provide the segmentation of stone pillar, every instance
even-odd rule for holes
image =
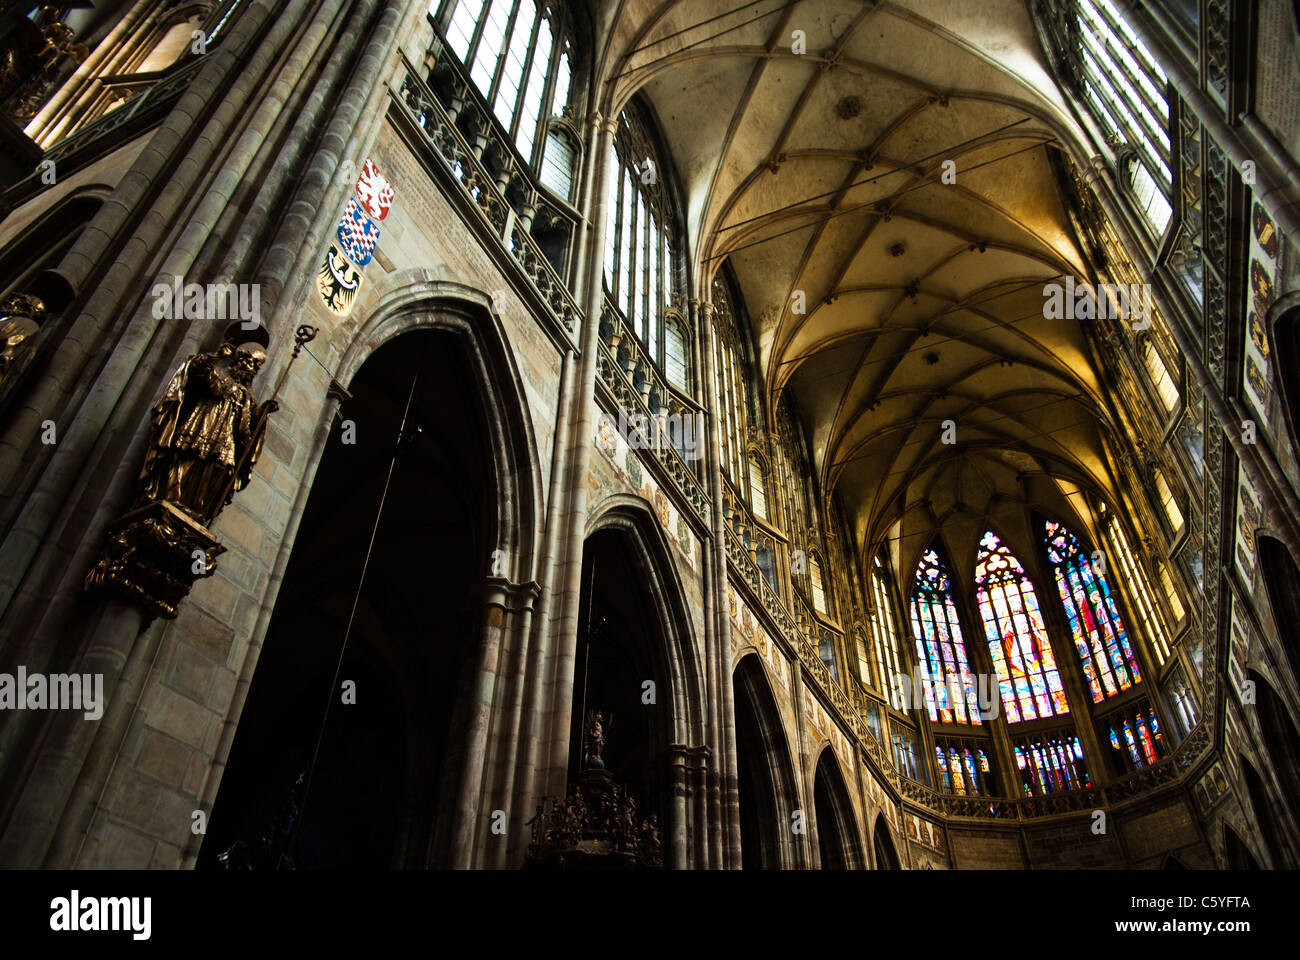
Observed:
[[[520,622],[529,616],[537,593],[536,584],[514,584],[502,577],[490,576],[483,582],[484,608],[480,643],[465,710],[467,720],[464,762],[452,824],[451,867],[465,869],[480,863],[488,856],[489,840],[480,824],[483,815],[492,816],[484,801],[491,795],[486,759],[489,745],[489,730],[495,726],[498,736],[514,736],[516,731],[503,729],[493,721],[500,712],[496,695],[501,668],[501,651],[509,636],[517,634]],[[507,843],[503,837],[499,845]]]

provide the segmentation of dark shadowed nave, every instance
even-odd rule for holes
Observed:
[[[276,869],[1279,869],[1300,867],[1300,386],[1300,8],[1288,0],[569,0],[124,0],[0,9],[0,865],[27,868]]]

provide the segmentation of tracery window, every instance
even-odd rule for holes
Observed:
[[[1044,534],[1048,558],[1053,565],[1055,578],[1093,702],[1098,703],[1130,688],[1142,679],[1138,663],[1105,577],[1096,568],[1077,538],[1062,525],[1053,521],[1045,521]]]
[[[1162,508],[1173,532],[1176,536],[1182,531],[1185,520],[1176,498],[1162,470],[1157,468],[1153,472],[1153,479]]]
[[[671,385],[684,392],[689,388],[687,373],[688,367],[686,338],[680,324],[676,321],[665,321],[665,373]]]
[[[551,138],[547,134],[551,117],[562,116],[568,101],[572,76],[570,43],[561,8],[528,0],[444,0],[438,23],[445,23],[445,38],[450,49],[465,66],[472,81],[526,162],[543,173],[543,182],[567,198],[570,191],[559,177],[563,164],[564,146],[551,147]],[[571,188],[574,143],[565,140],[568,151],[568,176]],[[543,154],[550,154],[549,170],[542,160]],[[429,5],[431,13],[440,6],[437,0]]]
[[[1072,0],[1066,29],[1074,71],[1087,106],[1104,129],[1121,147],[1120,156],[1136,203],[1155,235],[1162,234],[1170,219],[1172,191],[1170,125],[1170,112],[1167,97],[1168,79],[1154,58],[1110,0]]]
[[[1008,723],[1068,714],[1069,708],[1033,586],[1021,564],[993,532],[988,530],[981,539],[976,569],[977,599]]]
[[[892,692],[893,678],[901,674],[897,642],[898,634],[885,576],[885,565],[878,554],[874,559],[874,568],[869,575],[872,596],[871,623],[874,642],[874,657],[879,680],[878,689],[888,697]]]
[[[1103,720],[1101,724],[1105,731],[1117,769],[1123,771],[1138,769],[1155,764],[1166,752],[1164,743],[1155,712],[1148,703],[1144,702],[1135,708],[1111,715]]]
[[[667,179],[667,168],[654,144],[658,143],[647,111],[634,100],[623,110],[606,163],[608,194],[604,275],[606,293],[623,315],[649,357],[661,370],[667,370],[665,313],[676,287],[676,252],[678,248],[673,229],[677,209]],[[682,348],[679,360],[684,364],[687,356]]]
[[[824,586],[821,562],[815,557],[809,555],[808,562],[809,577],[812,603],[816,612],[823,614],[827,613],[827,604]]]
[[[862,686],[872,686],[869,647],[864,633],[860,626],[854,630],[854,643],[858,664],[858,676]]]
[[[937,551],[932,548],[925,552],[915,572],[910,604],[913,631],[919,660],[922,667],[920,678],[930,719],[935,722],[978,725],[982,723],[975,680],[969,666],[956,607],[951,591],[950,576]]]
[[[917,754],[915,736],[909,729],[898,729],[892,736],[895,760],[901,774],[913,780],[921,780],[921,770]]]
[[[1164,408],[1166,414],[1172,413],[1179,403],[1179,390],[1171,375],[1152,338],[1148,337],[1142,341],[1142,355],[1145,368],[1152,385]]]
[[[1171,676],[1167,691],[1172,710],[1173,718],[1181,736],[1186,737],[1195,726],[1198,720],[1196,704],[1180,666]]]
[[[767,502],[765,473],[762,464],[755,458],[751,456],[748,463],[750,474],[750,505],[756,517],[767,519]]]
[[[1120,572],[1128,589],[1127,594],[1133,602],[1136,616],[1145,626],[1158,662],[1162,665],[1170,655],[1169,635],[1163,612],[1157,605],[1150,584],[1143,568],[1130,548],[1121,523],[1112,517],[1107,527],[1106,534],[1112,545],[1112,554],[1119,560]]]
[[[936,760],[939,773],[939,786],[944,792],[958,795],[985,796],[993,795],[991,770],[989,756],[990,748],[982,741],[936,738]]]
[[[719,418],[723,444],[722,457],[724,471],[734,486],[741,489],[746,487],[746,440],[749,430],[749,402],[751,378],[747,376],[746,356],[729,285],[720,272],[712,285],[714,355],[717,359],[717,387],[721,410]]]
[[[1024,796],[1041,796],[1051,793],[1091,787],[1092,781],[1085,765],[1080,741],[1072,733],[1067,735],[1021,738],[1013,742],[1013,752],[1019,773],[1021,790]]]
[[[1181,623],[1185,616],[1185,608],[1167,563],[1157,561],[1158,574],[1172,618],[1171,624],[1175,626]]]

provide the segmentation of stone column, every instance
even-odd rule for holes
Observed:
[[[587,264],[586,286],[582,299],[584,318],[580,366],[574,399],[575,409],[568,443],[564,558],[556,584],[559,606],[554,627],[553,649],[549,665],[549,738],[534,794],[562,794],[567,774],[582,572],[582,562],[588,510],[586,478],[594,438],[597,404],[595,397],[600,309],[603,303],[602,268],[593,252],[603,250],[607,200],[605,185],[606,164],[595,163],[591,210],[588,217],[593,232],[589,248],[593,253]],[[597,117],[596,157],[605,156],[610,148],[617,125],[617,117]]]
[[[492,845],[480,822],[484,815],[492,817],[484,801],[492,795],[486,761],[489,745],[489,730],[495,728],[497,736],[512,737],[517,731],[502,728],[499,716],[500,708],[496,694],[501,673],[501,652],[509,637],[518,634],[520,623],[529,617],[537,594],[537,584],[514,584],[502,577],[488,576],[483,584],[483,618],[476,666],[473,673],[465,713],[467,719],[464,761],[452,824],[451,866],[461,870],[480,864],[488,857]],[[506,841],[503,837],[497,845],[505,847]]]

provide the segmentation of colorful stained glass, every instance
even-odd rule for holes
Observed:
[[[955,604],[952,598],[948,571],[933,548],[923,555],[916,571],[911,599],[911,616],[920,667],[920,678],[930,719],[935,722],[981,725],[975,681],[969,667]]]
[[[1121,765],[1127,768],[1140,768],[1152,765],[1164,756],[1165,750],[1157,719],[1153,709],[1145,703],[1135,713],[1116,716],[1109,721],[1108,740],[1120,758]]]
[[[1084,765],[1081,744],[1076,736],[1022,740],[1015,743],[1014,754],[1020,774],[1022,792],[1026,796],[1039,796],[1061,791],[1092,787],[1092,781]]]
[[[1049,559],[1053,565],[1058,589],[1094,703],[1098,703],[1136,685],[1142,679],[1138,663],[1106,579],[1095,567],[1079,541],[1063,525],[1046,520],[1044,533]]]
[[[941,786],[944,792],[960,795],[988,796],[991,792],[988,784],[989,762],[984,748],[962,741],[952,741],[938,740],[936,744],[936,756]]]
[[[1069,707],[1032,584],[1022,566],[995,534],[990,531],[984,534],[976,566],[977,600],[998,681],[1002,703],[1008,723],[1067,714]]]

